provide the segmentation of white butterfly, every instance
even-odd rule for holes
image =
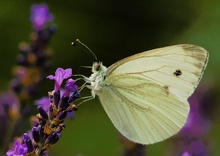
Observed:
[[[186,122],[190,108],[187,100],[195,90],[201,78],[208,61],[208,54],[206,50],[198,46],[185,44],[160,48],[144,52],[128,57],[117,62],[107,68],[100,62],[94,63],[92,69],[93,74],[88,78],[85,79],[91,90],[93,97],[98,96],[104,108],[114,125],[125,137],[134,142],[142,144],[152,144],[161,141],[170,137],[177,133],[182,128]]]

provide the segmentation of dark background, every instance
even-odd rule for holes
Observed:
[[[30,32],[33,30],[30,21],[30,8],[32,4],[46,3],[49,7],[55,18],[54,22],[57,26],[57,31],[53,37],[49,46],[54,52],[51,74],[53,74],[57,67],[71,67],[74,73],[77,73],[79,66],[91,66],[94,59],[87,53],[75,47],[71,46],[70,42],[78,38],[87,45],[106,66],[108,66],[120,59],[133,54],[154,48],[182,43],[186,43],[195,44],[204,47],[210,54],[210,60],[201,83],[209,83],[219,88],[220,38],[220,1],[216,0],[149,0],[140,0],[136,1],[122,0],[76,0],[54,1],[10,1],[2,0],[0,3],[0,51],[1,55],[0,60],[0,83],[2,84],[0,88],[4,89],[11,76],[11,67],[16,64],[16,58],[18,51],[18,44],[22,41],[29,41]],[[77,113],[74,121],[68,121],[67,126],[60,141],[52,148],[51,155],[55,156],[62,155],[79,155],[92,156],[103,155],[107,156],[120,155],[122,148],[119,139],[119,135],[117,131],[109,120],[97,99],[82,105]],[[172,143],[172,138],[166,141],[152,145],[147,147],[147,152],[151,155],[168,155],[169,148]],[[216,133],[211,133],[209,137],[216,143],[212,148],[213,155],[217,154],[218,148],[215,148],[220,145],[220,140]],[[45,85],[51,89],[43,88],[41,94],[47,96],[47,91],[53,89],[52,82]],[[89,77],[90,71],[86,69],[79,70]],[[216,122],[213,122],[214,132],[220,129]]]

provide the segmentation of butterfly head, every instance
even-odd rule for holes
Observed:
[[[96,62],[94,63],[93,64],[92,69],[92,73],[90,77],[89,77],[87,81],[90,85],[88,86],[92,91],[92,96],[94,97],[96,93],[98,96],[99,92],[101,92],[105,85],[105,82],[104,81],[107,75],[106,70],[108,69],[101,63],[103,62]]]
[[[102,62],[94,62],[92,68],[92,72],[94,73],[103,72],[101,71],[106,70],[106,67],[102,65]]]

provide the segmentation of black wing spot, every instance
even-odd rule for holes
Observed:
[[[182,75],[182,71],[178,69],[173,73],[176,77],[180,77],[178,76]]]
[[[164,87],[167,91],[169,89],[168,85],[165,85]]]

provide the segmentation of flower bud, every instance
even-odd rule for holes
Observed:
[[[64,111],[60,111],[57,116],[56,118],[59,120],[61,120],[65,119],[67,115],[67,111],[65,109]]]
[[[48,118],[49,118],[47,113],[40,104],[37,108],[38,110],[38,111],[42,117],[43,119],[48,120]]]
[[[26,145],[28,149],[28,153],[32,152],[33,150],[34,152],[34,147],[31,139],[27,133],[24,133],[23,137],[23,141]]]
[[[40,142],[40,132],[41,128],[39,127],[33,127],[32,129],[32,133],[34,141],[38,143]]]
[[[47,144],[51,144],[52,145],[56,143],[59,139],[61,135],[60,133],[52,132],[48,137],[45,142]]]
[[[61,100],[60,99],[59,108],[63,109],[65,109],[69,106],[68,99],[69,101],[69,96],[63,96]]]

